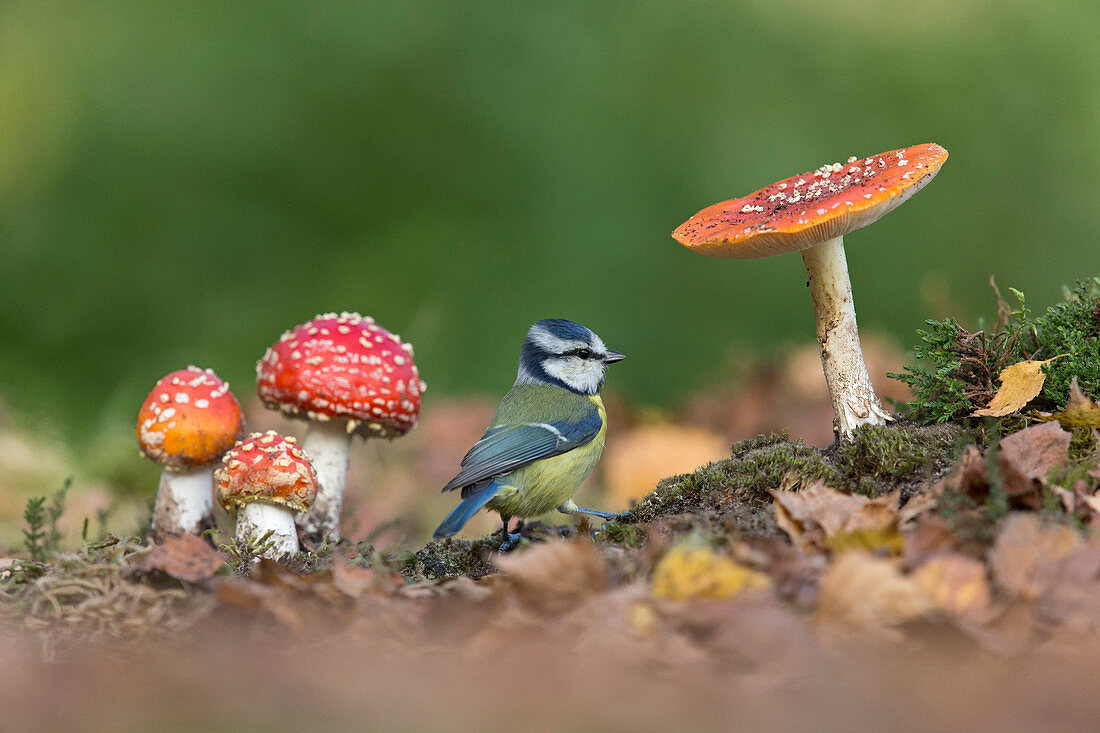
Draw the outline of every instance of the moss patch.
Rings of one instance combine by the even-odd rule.
[[[791,441],[786,434],[761,436],[734,444],[731,450],[731,458],[707,464],[694,472],[665,479],[631,511],[640,522],[651,522],[657,517],[707,509],[722,515],[739,512],[745,505],[761,507],[770,502],[768,491],[774,489],[798,489],[823,479],[826,483],[840,481],[840,474],[826,460],[821,452],[799,440]]]
[[[975,436],[962,426],[950,423],[927,426],[903,423],[883,426],[866,425],[855,429],[851,442],[842,443],[829,453],[843,479],[833,487],[875,496],[901,489],[903,501],[907,499],[925,483],[943,473],[961,453],[964,446],[975,441]]]

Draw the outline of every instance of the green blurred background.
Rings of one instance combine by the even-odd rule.
[[[37,1],[0,4],[0,396],[16,415],[79,444],[93,434],[131,430],[136,409],[157,377],[190,363],[213,368],[243,396],[251,395],[254,363],[283,330],[326,310],[359,310],[411,341],[432,397],[477,392],[500,394],[512,383],[519,340],[530,321],[554,315],[585,322],[631,358],[614,373],[614,387],[637,402],[666,406],[719,376],[741,348],[759,353],[814,339],[811,309],[800,257],[724,262],[690,254],[669,238],[672,228],[704,206],[825,163],[934,140],[952,156],[928,190],[878,224],[847,238],[860,325],[910,344],[924,318],[954,312],[966,320],[994,310],[987,277],[1026,290],[1037,308],[1059,299],[1061,284],[1096,272],[1100,190],[1100,15],[1094,2],[793,0],[479,2],[59,3]]]

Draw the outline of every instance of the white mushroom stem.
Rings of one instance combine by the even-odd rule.
[[[238,547],[250,541],[257,542],[268,532],[273,532],[264,543],[270,543],[270,547],[259,556],[276,561],[286,555],[296,553],[300,550],[295,522],[295,512],[287,507],[259,501],[252,501],[241,506],[237,513],[235,535]]]
[[[318,481],[318,490],[316,498],[308,511],[297,516],[297,524],[310,536],[323,540],[328,537],[334,541],[340,539],[340,518],[343,502],[352,434],[348,429],[348,421],[340,419],[324,421],[311,421],[301,447],[311,459]]]
[[[153,537],[183,534],[199,534],[213,526],[213,490],[212,469],[209,465],[195,468],[175,471],[163,470],[160,478],[152,522]]]
[[[883,408],[875,394],[860,346],[851,288],[842,237],[837,237],[803,251],[815,313],[816,327],[825,377],[834,409],[834,432],[842,439],[850,439],[853,430],[860,425],[869,424],[882,425],[892,418]]]

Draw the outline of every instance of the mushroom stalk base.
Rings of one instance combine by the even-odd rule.
[[[297,523],[309,537],[323,542],[327,536],[333,541],[340,540],[340,519],[346,482],[348,461],[352,434],[347,431],[347,420],[330,420],[325,422],[311,422],[302,444],[303,449],[311,459],[318,481],[318,490],[316,498],[308,511],[298,515]]]
[[[257,543],[269,531],[273,532],[263,544],[270,543],[270,547],[258,555],[271,560],[278,560],[287,555],[297,553],[300,549],[293,511],[285,507],[258,501],[253,501],[239,508],[237,514],[235,536],[238,547],[248,542]]]
[[[179,471],[162,471],[157,494],[152,522],[152,534],[157,539],[170,535],[187,534],[200,534],[212,526],[213,498],[213,488],[212,469],[207,466]]]
[[[884,425],[891,417],[883,408],[875,394],[860,346],[851,288],[842,237],[837,237],[803,252],[814,307],[817,334],[825,376],[834,409],[834,432],[842,439],[848,440],[856,427],[866,424]]]

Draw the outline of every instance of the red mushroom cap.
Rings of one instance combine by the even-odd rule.
[[[223,456],[221,466],[214,474],[216,495],[225,509],[232,513],[245,504],[252,502],[262,502],[285,506],[297,512],[306,511],[315,499],[318,487],[316,474],[308,457],[297,445],[293,437],[284,437],[272,430],[265,433],[254,433],[238,443]]]
[[[175,470],[208,464],[214,461],[242,435],[243,423],[240,405],[226,383],[211,370],[190,366],[185,369],[172,372],[158,381],[143,403],[137,418],[136,431],[139,444],[144,454],[165,468]]]
[[[713,205],[699,212],[673,232],[673,238],[692,250],[708,256],[728,258],[761,258],[792,251],[804,250],[872,223],[901,204],[930,182],[948,156],[946,149],[934,144],[924,144],[880,154],[863,159],[849,158],[846,164],[837,163],[772,184],[747,196]]]
[[[349,421],[349,432],[388,437],[402,435],[414,427],[418,420],[421,396],[425,388],[413,359],[413,348],[367,317],[354,313],[321,315],[285,333],[257,365],[258,393],[266,407],[279,409],[289,416],[315,420],[344,419]]]

